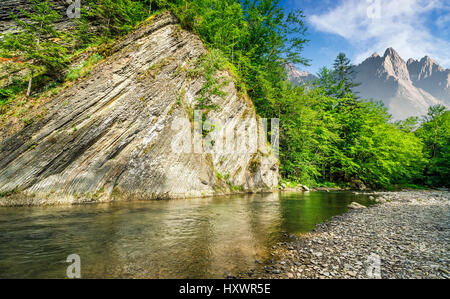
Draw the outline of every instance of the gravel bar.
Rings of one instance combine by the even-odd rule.
[[[278,278],[303,279],[307,278],[336,279],[363,279],[372,278],[395,279],[450,279],[449,267],[450,231],[450,191],[404,191],[402,192],[373,192],[373,196],[379,204],[368,208],[358,207],[343,215],[334,217],[330,222],[319,224],[313,232],[298,237],[289,235],[289,241],[279,243],[272,248],[273,260],[260,264],[256,261],[255,268],[237,277],[244,278]]]

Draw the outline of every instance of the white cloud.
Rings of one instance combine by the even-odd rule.
[[[443,15],[437,18],[436,23],[440,30],[448,30],[450,26],[450,8],[447,10],[448,14]]]
[[[393,47],[405,59],[413,58],[418,59],[426,55],[430,56],[445,67],[450,67],[450,40],[445,40],[434,36],[426,26],[427,19],[433,10],[448,11],[450,14],[450,8],[446,0],[342,0],[338,6],[322,14],[312,15],[308,20],[316,30],[324,32],[336,34],[343,37],[355,46],[359,51],[355,58],[356,62],[360,62],[374,52],[378,52],[381,56],[388,47]],[[444,17],[437,20],[436,22],[444,23],[448,20]]]

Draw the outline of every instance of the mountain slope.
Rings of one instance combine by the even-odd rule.
[[[296,85],[299,85],[308,83],[313,81],[318,78],[314,75],[306,71],[298,71],[292,63],[289,63],[285,65],[286,72],[288,77],[288,80]]]
[[[180,153],[173,150],[174,140],[190,134],[195,125],[192,120],[197,96],[203,88],[206,79],[189,71],[207,51],[198,37],[181,29],[176,18],[171,13],[164,13],[149,21],[110,48],[112,55],[93,69],[89,77],[65,90],[46,105],[49,113],[41,120],[36,122],[0,143],[0,193],[21,192],[8,198],[0,198],[0,205],[26,205],[140,199],[156,199],[206,196],[231,192],[236,189],[247,191],[270,190],[278,184],[278,162],[270,153],[264,134],[259,134],[255,151],[238,152],[239,147],[226,153],[215,144],[207,154],[190,151]],[[215,73],[227,83],[221,89],[227,94],[223,98],[218,96],[212,97],[213,104],[221,108],[205,112],[209,118],[220,120],[232,134],[226,136],[232,144],[240,142],[239,136],[249,136],[255,131],[264,132],[262,124],[256,117],[251,101],[237,92],[231,75],[225,71]],[[174,125],[178,119],[187,120],[187,125],[180,128]]]
[[[419,61],[411,59],[409,59],[407,64],[410,75],[412,81],[415,86],[420,88],[431,94],[435,97],[444,101],[448,105],[450,105],[450,69],[444,69],[428,56],[426,56]]]
[[[445,94],[449,92],[443,88],[440,92],[436,86],[440,84],[435,79],[441,76],[438,72],[432,72],[433,68],[437,70],[441,70],[445,73],[443,69],[437,66],[437,64],[431,65],[416,63],[412,60],[407,63],[402,59],[394,49],[389,48],[382,57],[375,53],[355,68],[356,72],[355,82],[362,84],[356,90],[361,98],[379,100],[383,101],[395,120],[404,119],[411,116],[420,116],[425,114],[429,106],[440,104],[445,104]]]

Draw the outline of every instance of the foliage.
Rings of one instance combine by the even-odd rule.
[[[93,54],[93,55],[89,57],[90,58],[84,61],[78,66],[70,70],[69,71],[66,77],[66,80],[71,81],[77,80],[79,78],[83,77],[90,72],[91,67],[96,63],[104,58],[99,54]]]
[[[78,37],[82,39],[85,43],[90,41],[89,38],[83,37],[86,35],[92,38],[92,33],[91,28],[105,38],[109,38],[128,33],[138,22],[144,20],[147,16],[147,11],[145,8],[145,2],[128,0],[89,0],[83,4],[82,17],[78,22]]]
[[[25,66],[30,70],[30,79],[28,89],[28,96],[30,93],[31,83],[34,74],[41,72],[52,77],[58,77],[68,62],[66,56],[67,48],[59,42],[65,35],[54,28],[56,22],[60,17],[57,11],[53,9],[52,3],[46,1],[30,0],[31,8],[31,12],[20,10],[25,19],[20,19],[16,16],[12,15],[21,31],[17,34],[7,34],[3,36],[0,45],[2,52],[7,53],[8,56],[13,56],[24,62]]]
[[[338,92],[336,95],[339,97],[343,97],[347,94],[354,94],[354,88],[361,84],[354,83],[355,73],[354,67],[344,53],[339,53],[333,64],[333,72],[335,79],[338,84],[337,86]]]
[[[392,184],[406,183],[420,176],[424,161],[421,154],[422,148],[422,142],[413,134],[400,130],[397,125],[389,122],[390,117],[383,106],[377,103],[358,101],[350,94],[343,98],[332,97],[328,94],[327,89],[336,87],[333,82],[326,82],[325,87],[317,87],[313,89],[306,89],[302,87],[286,87],[282,97],[277,103],[277,109],[281,118],[281,174],[291,180],[313,185],[327,181],[341,184],[359,180],[372,187],[387,187]]]
[[[218,108],[217,105],[212,102],[212,97],[215,96],[223,98],[227,94],[220,89],[229,82],[221,78],[217,77],[216,72],[224,69],[227,62],[221,53],[217,50],[212,50],[206,54],[201,57],[199,61],[197,66],[193,69],[188,71],[190,76],[200,76],[204,77],[205,81],[204,85],[202,87],[196,100],[196,109],[211,109],[213,110]]]
[[[416,135],[422,139],[424,143],[424,154],[427,159],[423,182],[427,185],[435,187],[449,187],[450,167],[450,111],[440,104],[429,108],[428,114],[423,118],[423,122],[419,129],[416,131]]]

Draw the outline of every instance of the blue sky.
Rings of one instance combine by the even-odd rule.
[[[339,52],[344,52],[355,63],[359,63],[377,51],[381,56],[388,47],[392,47],[406,60],[410,58],[419,59],[428,55],[446,68],[450,68],[450,0],[281,0],[281,4],[287,9],[302,9],[306,17],[306,22],[308,29],[306,38],[310,40],[305,49],[304,56],[312,60],[310,67],[298,66],[301,70],[307,70],[315,74],[322,66],[331,66]]]

